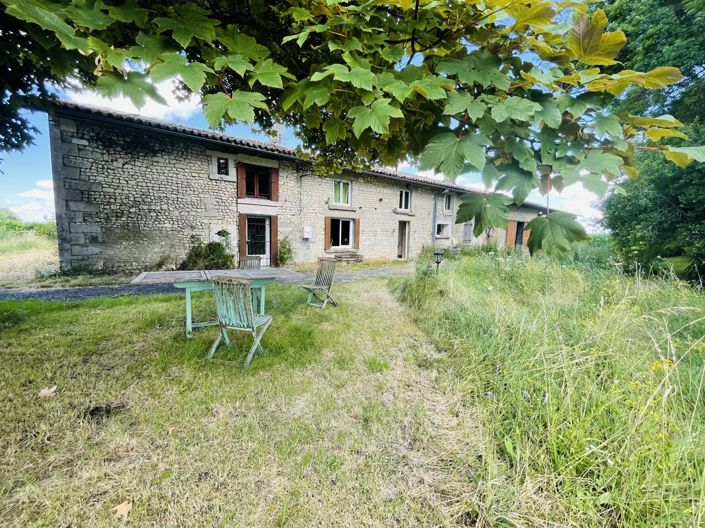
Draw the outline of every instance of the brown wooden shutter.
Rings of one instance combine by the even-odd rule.
[[[327,250],[331,248],[331,217],[325,217],[324,222],[325,220],[324,229],[324,249]]]
[[[360,223],[361,223],[360,219],[356,219],[353,221],[354,225],[354,247],[359,250],[360,244]]]
[[[525,228],[523,232],[523,239],[522,243],[524,247],[528,247],[528,241],[530,234],[530,230],[529,230]]]
[[[277,261],[278,247],[278,216],[271,216],[270,221],[270,241],[271,245],[270,254],[270,265],[274,267],[278,265]]]
[[[506,234],[506,239],[505,243],[506,247],[511,248],[515,247],[516,234],[517,226],[517,222],[512,220],[511,219],[508,223]]]
[[[271,201],[279,201],[279,168],[272,168],[270,173],[271,175]]]
[[[238,197],[242,198],[246,197],[246,165],[243,163],[237,163],[237,183]]]
[[[239,259],[242,259],[247,253],[247,216],[244,214],[239,214],[239,234],[238,241]]]

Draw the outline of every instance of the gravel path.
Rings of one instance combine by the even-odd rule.
[[[125,284],[121,285],[30,289],[0,289],[0,300],[10,300],[37,299],[49,301],[70,301],[81,300],[96,297],[113,297],[125,295],[142,295],[182,293],[183,291],[170,284]],[[336,281],[345,282],[369,278],[407,274],[411,269],[405,265],[385,268],[370,269],[358,271],[340,271],[336,273]],[[300,278],[295,279],[285,279],[278,281],[290,284],[304,284],[313,282],[315,273],[300,273]]]

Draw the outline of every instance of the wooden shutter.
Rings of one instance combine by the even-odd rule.
[[[360,244],[360,223],[361,223],[360,219],[356,219],[353,221],[354,227],[354,247],[359,250]]]
[[[279,265],[277,264],[278,244],[278,216],[270,216],[270,245],[271,243],[270,252],[270,265],[274,267]]]
[[[237,183],[238,197],[242,198],[246,197],[246,165],[243,163],[237,163]]]
[[[324,234],[324,249],[327,250],[331,248],[331,217],[325,217]]]
[[[523,232],[523,239],[522,243],[524,247],[528,247],[528,241],[530,234],[530,230],[529,230],[525,228]]]
[[[271,176],[271,201],[279,201],[279,168],[272,168],[270,172]]]
[[[514,248],[516,239],[517,223],[516,221],[510,220],[508,223],[506,234],[506,239],[505,243],[506,247],[510,248]]]
[[[239,259],[241,259],[247,255],[247,216],[244,214],[239,214],[239,234],[238,241]]]

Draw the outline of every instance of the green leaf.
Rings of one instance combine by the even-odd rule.
[[[344,122],[342,120],[335,118],[330,118],[324,123],[323,127],[326,137],[326,143],[331,144],[340,139],[345,139],[347,136],[347,129]]]
[[[494,106],[491,111],[491,115],[494,120],[499,123],[509,118],[522,121],[529,121],[533,115],[543,107],[539,104],[520,97],[510,96]]]
[[[392,82],[381,87],[383,90],[393,96],[397,101],[402,102],[410,96],[413,92],[412,88],[406,83],[400,80],[396,80]]]
[[[651,128],[646,129],[645,133],[648,138],[655,142],[659,141],[665,137],[674,137],[684,139],[688,139],[688,136],[684,133],[680,131],[667,128],[649,127]]]
[[[208,17],[209,12],[195,4],[191,3],[186,3],[175,8],[177,15],[172,18],[160,17],[153,19],[159,28],[160,33],[166,31],[171,31],[172,38],[184,48],[188,47],[194,37],[209,43],[215,39],[215,28],[219,22]]]
[[[679,147],[669,146],[667,150],[662,151],[666,159],[673,162],[680,167],[684,168],[694,161],[705,162],[705,146],[689,147]]]
[[[608,134],[616,138],[623,138],[623,129],[620,121],[615,115],[605,115],[599,114],[595,116],[595,128],[600,132],[604,134]]]
[[[335,51],[339,50],[346,51],[359,51],[363,49],[362,44],[357,37],[353,37],[344,41],[332,41],[328,43],[329,51]]]
[[[660,89],[679,82],[683,77],[677,68],[669,67],[659,67],[645,73],[629,70],[623,70],[608,77],[602,77],[588,83],[586,86],[589,91],[598,92],[607,92],[616,96],[621,95],[630,85],[635,84],[646,89]]]
[[[476,237],[481,235],[486,228],[494,227],[506,228],[508,220],[508,205],[512,202],[509,197],[500,193],[470,193],[462,195],[456,218],[456,223],[463,223],[472,220],[474,221],[474,228],[473,232]]]
[[[539,216],[530,221],[526,228],[531,231],[527,245],[532,255],[541,250],[550,255],[558,257],[567,253],[574,242],[585,240],[589,238],[584,228],[576,220],[575,215],[562,212],[554,212],[546,216]]]
[[[334,90],[332,81],[328,80],[327,81],[311,84],[305,93],[303,104],[303,108],[307,109],[314,104],[321,107],[328,102]]]
[[[471,54],[461,59],[455,58],[444,59],[439,63],[438,71],[451,75],[455,75],[462,84],[472,84],[477,83],[486,88],[492,86],[504,91],[508,90],[511,84],[511,79],[500,70],[501,64],[501,60],[487,51],[482,51]]]
[[[219,125],[227,110],[227,107],[230,102],[230,98],[224,93],[220,92],[213,94],[209,94],[203,97],[202,102],[206,105],[204,109],[204,115],[210,127],[215,128]]]
[[[391,100],[383,98],[375,101],[370,107],[362,106],[358,106],[351,108],[348,112],[348,117],[354,120],[352,129],[355,136],[359,138],[363,131],[369,128],[374,132],[381,134],[387,134],[390,118],[402,118],[403,114],[400,109],[389,104]]]
[[[234,25],[229,25],[225,30],[218,28],[217,33],[217,40],[227,47],[230,52],[234,54],[242,55],[253,61],[259,61],[264,59],[269,56],[269,51],[265,46],[258,44],[254,38],[248,35],[241,34]]]
[[[605,173],[614,176],[618,176],[620,173],[620,168],[624,161],[621,157],[604,151],[599,150],[590,150],[584,160],[581,161],[580,166],[580,170],[585,170],[592,173],[601,175]]]
[[[206,72],[212,72],[213,70],[204,64],[196,62],[189,63],[184,55],[177,53],[172,53],[159,56],[162,61],[152,66],[150,70],[150,76],[155,82],[174,77],[179,76],[192,92],[199,92],[206,79]]]
[[[483,145],[489,144],[487,138],[479,134],[468,134],[459,139],[454,132],[444,132],[434,136],[427,144],[420,158],[420,169],[425,170],[430,169],[439,170],[448,177],[454,179],[463,172],[466,160],[480,171],[484,170],[486,156]]]
[[[626,42],[626,36],[622,31],[604,32],[608,22],[606,15],[602,9],[597,9],[592,16],[588,14],[581,14],[576,17],[573,27],[568,37],[567,46],[577,59],[587,64],[594,65],[611,65],[616,63],[615,58]]]
[[[248,82],[251,88],[256,81],[265,86],[276,88],[283,88],[282,77],[294,78],[288,72],[286,68],[277,64],[271,59],[267,59],[257,63],[254,67],[250,75]]]
[[[254,108],[259,108],[268,111],[268,108],[265,102],[265,96],[256,92],[247,92],[239,90],[233,93],[231,97],[221,92],[207,95],[203,98],[203,102],[206,106],[204,110],[204,114],[211,128],[217,127],[222,119],[226,116],[232,119],[250,123],[254,121]]]
[[[520,205],[524,202],[531,191],[537,188],[539,183],[538,179],[534,173],[524,170],[515,163],[512,163],[507,165],[503,165],[497,168],[501,175],[496,184],[495,190],[502,190],[511,191],[513,200],[516,205]]]
[[[130,71],[125,78],[121,75],[111,72],[106,73],[100,76],[96,84],[96,91],[105,96],[111,98],[117,97],[123,95],[127,97],[139,108],[144,105],[147,97],[148,97],[162,104],[166,104],[166,102],[156,90],[153,84],[148,82],[145,75],[137,72]]]
[[[217,70],[222,70],[225,66],[237,73],[241,76],[245,75],[246,71],[252,70],[253,66],[243,55],[237,54],[232,55],[223,55],[216,58],[214,62],[214,68]]]
[[[453,92],[448,95],[446,106],[443,113],[446,115],[455,115],[467,112],[469,118],[473,121],[475,121],[483,116],[487,107],[487,105],[465,92]]]
[[[110,16],[117,21],[128,23],[135,23],[138,27],[143,28],[145,27],[148,19],[149,11],[139,6],[136,0],[129,0],[120,6],[114,6],[108,5],[106,8]]]
[[[558,102],[555,99],[551,98],[540,101],[541,109],[535,112],[534,119],[542,120],[547,127],[557,129],[561,126],[562,120],[562,113],[559,108]]]
[[[437,78],[424,78],[412,82],[411,85],[412,90],[418,93],[426,99],[433,100],[442,99],[446,97],[446,91],[443,86],[448,84],[448,80]]]

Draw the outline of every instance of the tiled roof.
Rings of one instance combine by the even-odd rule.
[[[58,114],[78,115],[82,117],[91,117],[103,120],[117,120],[129,125],[152,128],[174,134],[185,135],[216,143],[225,144],[266,153],[271,153],[280,158],[300,159],[295,148],[272,142],[260,141],[182,125],[175,124],[156,119],[68,101],[58,101],[55,105]],[[364,172],[366,174],[424,185],[461,192],[486,192],[482,189],[458,184],[450,181],[425,177],[406,173],[386,168],[375,168]],[[542,209],[542,205],[525,202],[525,206]]]

